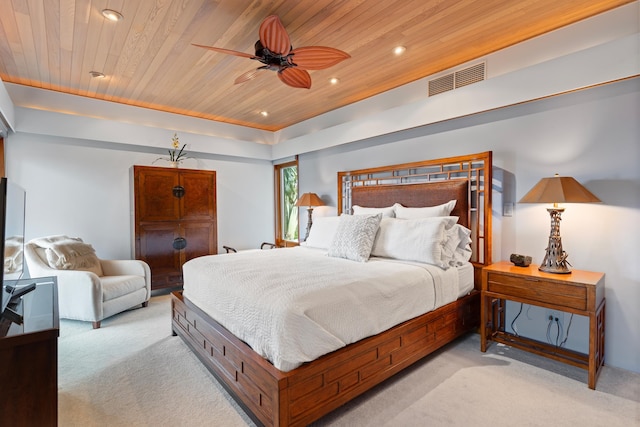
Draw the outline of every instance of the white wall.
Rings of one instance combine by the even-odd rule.
[[[599,87],[442,123],[299,156],[300,192],[315,192],[336,207],[337,171],[379,166],[493,150],[496,177],[506,175],[507,182],[498,184],[514,189],[495,197],[494,206],[494,261],[508,258],[513,252],[531,255],[536,264],[542,261],[549,235],[550,221],[544,205],[516,204],[513,217],[503,217],[499,201],[516,202],[542,178],[558,173],[575,178],[599,197],[603,203],[592,205],[567,204],[561,227],[563,245],[574,268],[604,272],[606,276],[606,364],[640,372],[640,249],[637,243],[640,236],[640,77]],[[544,310],[533,308],[518,320],[517,327],[544,341],[547,327]],[[587,323],[576,317],[571,327],[567,347],[586,351]]]
[[[120,145],[17,132],[5,140],[8,177],[26,189],[27,198],[26,239],[55,234],[64,234],[80,237],[94,246],[99,256],[106,258],[132,258],[132,221],[133,209],[131,179],[132,165],[150,165],[161,154],[145,152],[145,148],[129,146],[125,152]],[[271,162],[258,160],[205,158],[196,160],[185,160],[183,167],[216,170],[217,177],[218,244],[235,246],[239,248],[256,248],[263,241],[271,241],[273,237],[273,186]]]

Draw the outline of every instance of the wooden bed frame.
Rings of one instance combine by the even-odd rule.
[[[461,216],[459,222],[472,229],[474,240],[475,291],[438,309],[402,323],[384,332],[349,345],[288,372],[280,371],[183,296],[181,291],[172,293],[172,326],[174,335],[179,335],[254,421],[258,424],[273,426],[302,426],[313,422],[463,334],[479,327],[479,308],[480,270],[491,261],[491,151],[480,154],[399,165],[388,167],[338,173],[338,212],[348,212],[352,205],[384,207],[397,202],[407,207],[431,206],[443,203],[455,198],[458,202],[452,214]]]

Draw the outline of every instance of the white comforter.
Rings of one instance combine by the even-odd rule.
[[[184,284],[184,295],[237,337],[244,341],[281,371],[289,371],[304,363],[366,337],[374,335],[404,321],[437,308],[457,299],[459,293],[457,268],[444,270],[432,265],[372,258],[364,263],[326,256],[324,251],[300,247],[274,250],[259,250],[197,258],[183,264]]]

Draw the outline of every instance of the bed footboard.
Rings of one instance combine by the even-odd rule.
[[[469,295],[429,313],[405,322],[377,335],[367,338],[331,353],[289,372],[280,371],[194,305],[179,292],[172,292],[172,326],[174,334],[181,336],[199,358],[256,423],[271,426],[289,426],[306,425],[328,413],[463,334],[478,327],[479,317],[479,292],[475,291]]]

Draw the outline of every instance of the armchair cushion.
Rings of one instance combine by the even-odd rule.
[[[100,278],[102,285],[102,301],[108,301],[134,292],[140,289],[144,289],[146,285],[144,276],[126,275],[127,276],[122,275],[120,276],[104,276]]]

